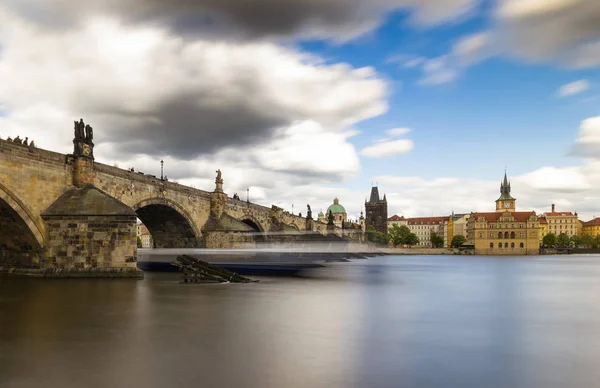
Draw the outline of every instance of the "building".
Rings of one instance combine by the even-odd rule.
[[[540,221],[534,211],[516,212],[516,199],[511,196],[511,187],[506,174],[500,188],[500,196],[496,201],[496,212],[482,212],[472,213],[467,223],[468,235],[468,242],[473,245],[476,254],[497,255],[534,255],[539,254],[540,238]]]
[[[151,235],[149,231],[145,225],[143,224],[138,224],[137,231],[137,235],[141,240],[142,244],[142,248],[153,248],[153,240]]]
[[[388,231],[393,225],[404,226],[402,225],[407,226],[408,222],[408,219],[403,216],[402,216],[395,215],[387,219],[387,225]]]
[[[550,209],[553,211],[543,214],[547,222],[547,233],[552,233],[557,236],[562,233],[564,233],[570,237],[578,234],[579,225],[577,213],[574,214],[570,212],[557,212],[553,203]]]
[[[463,235],[466,239],[468,236],[467,224],[471,214],[453,214],[444,222],[444,246],[450,248],[452,240],[455,235]]]
[[[600,217],[599,217],[583,223],[582,228],[582,235],[589,235],[593,238],[596,238],[600,233]]]
[[[347,214],[345,209],[339,202],[338,198],[335,198],[332,205],[329,206],[326,212],[326,217],[328,217],[330,211],[332,214],[334,219],[334,223],[336,226],[341,228],[343,223],[347,221]],[[321,217],[321,214],[318,215]]]
[[[365,201],[366,218],[365,222],[367,227],[373,226],[377,232],[387,233],[387,222],[388,218],[387,213],[387,201],[384,193],[383,199],[380,199],[378,187],[372,187],[370,196],[369,201]]]
[[[538,216],[540,227],[540,244],[543,244],[543,240],[544,236],[548,234],[548,224],[547,220],[545,216],[540,216],[539,218]]]
[[[417,246],[424,247],[431,247],[431,234],[436,233],[442,237],[444,234],[444,224],[448,217],[420,217],[416,218],[409,218],[407,224],[407,225],[411,232],[415,234],[419,239]]]

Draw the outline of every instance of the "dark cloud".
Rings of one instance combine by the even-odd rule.
[[[220,105],[198,104],[197,96],[179,95],[154,108],[151,113],[138,115],[137,113],[121,112],[117,114],[110,113],[115,124],[106,126],[106,138],[113,142],[117,152],[127,152],[135,154],[160,155],[169,155],[185,160],[191,160],[203,155],[211,154],[225,147],[251,146],[268,138],[275,127],[286,124],[286,119],[266,109],[258,111],[239,103],[231,103]]]
[[[301,36],[344,39],[351,38],[366,32],[377,26],[387,11],[404,8],[414,12],[414,19],[420,24],[434,24],[463,15],[476,6],[480,0],[372,0],[368,2],[361,0],[153,0],[100,0],[93,2],[74,0],[50,0],[40,1],[8,0],[9,6],[19,14],[46,26],[56,28],[70,28],[86,22],[89,15],[115,16],[124,22],[158,24],[169,28],[175,33],[185,35],[201,35],[204,39],[211,35],[251,38]]]

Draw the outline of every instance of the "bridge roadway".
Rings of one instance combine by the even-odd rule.
[[[158,248],[215,248],[252,247],[257,233],[268,239],[268,233],[311,232],[342,234],[338,228],[327,230],[327,225],[291,214],[275,206],[269,207],[230,198],[222,191],[223,181],[218,178],[213,192],[196,189],[148,175],[94,162],[92,139],[83,139],[75,133],[73,154],[62,154],[0,139],[0,265],[55,268],[135,267],[136,247],[136,217],[148,227]]]

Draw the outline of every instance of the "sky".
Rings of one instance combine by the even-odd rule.
[[[100,0],[92,3],[73,0],[4,0],[0,5],[0,137],[29,137],[41,148],[67,153],[72,152],[73,122],[81,118],[93,127],[96,161],[159,176],[161,158],[169,180],[212,192],[216,169],[222,169],[225,192],[245,197],[248,188],[251,201],[268,206],[274,204],[295,212],[326,210],[336,196],[352,218],[358,218],[374,183],[388,198],[388,213],[412,217],[494,210],[505,168],[520,210],[550,211],[553,202],[559,211],[577,211],[583,221],[600,215],[600,73],[600,3],[596,0],[235,0]]]

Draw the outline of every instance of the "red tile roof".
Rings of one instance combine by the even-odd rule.
[[[600,217],[583,223],[584,226],[600,226]]]
[[[548,217],[549,215],[550,217],[561,216],[573,216],[575,215],[571,212],[548,212],[543,214]]]
[[[402,221],[407,219],[403,216],[393,215],[392,217],[388,218],[388,221]]]
[[[489,222],[497,222],[502,215],[503,217],[504,212],[486,212],[484,213],[473,213],[471,219],[477,220],[478,217],[483,217]],[[536,213],[532,211],[527,212],[510,212],[511,216],[518,222],[524,222],[528,220],[528,218]]]
[[[449,217],[419,217],[415,218],[409,218],[408,220],[408,224],[411,225],[429,225],[442,224]]]
[[[539,217],[540,224],[546,224],[548,223],[546,217],[542,216],[543,217]]]

